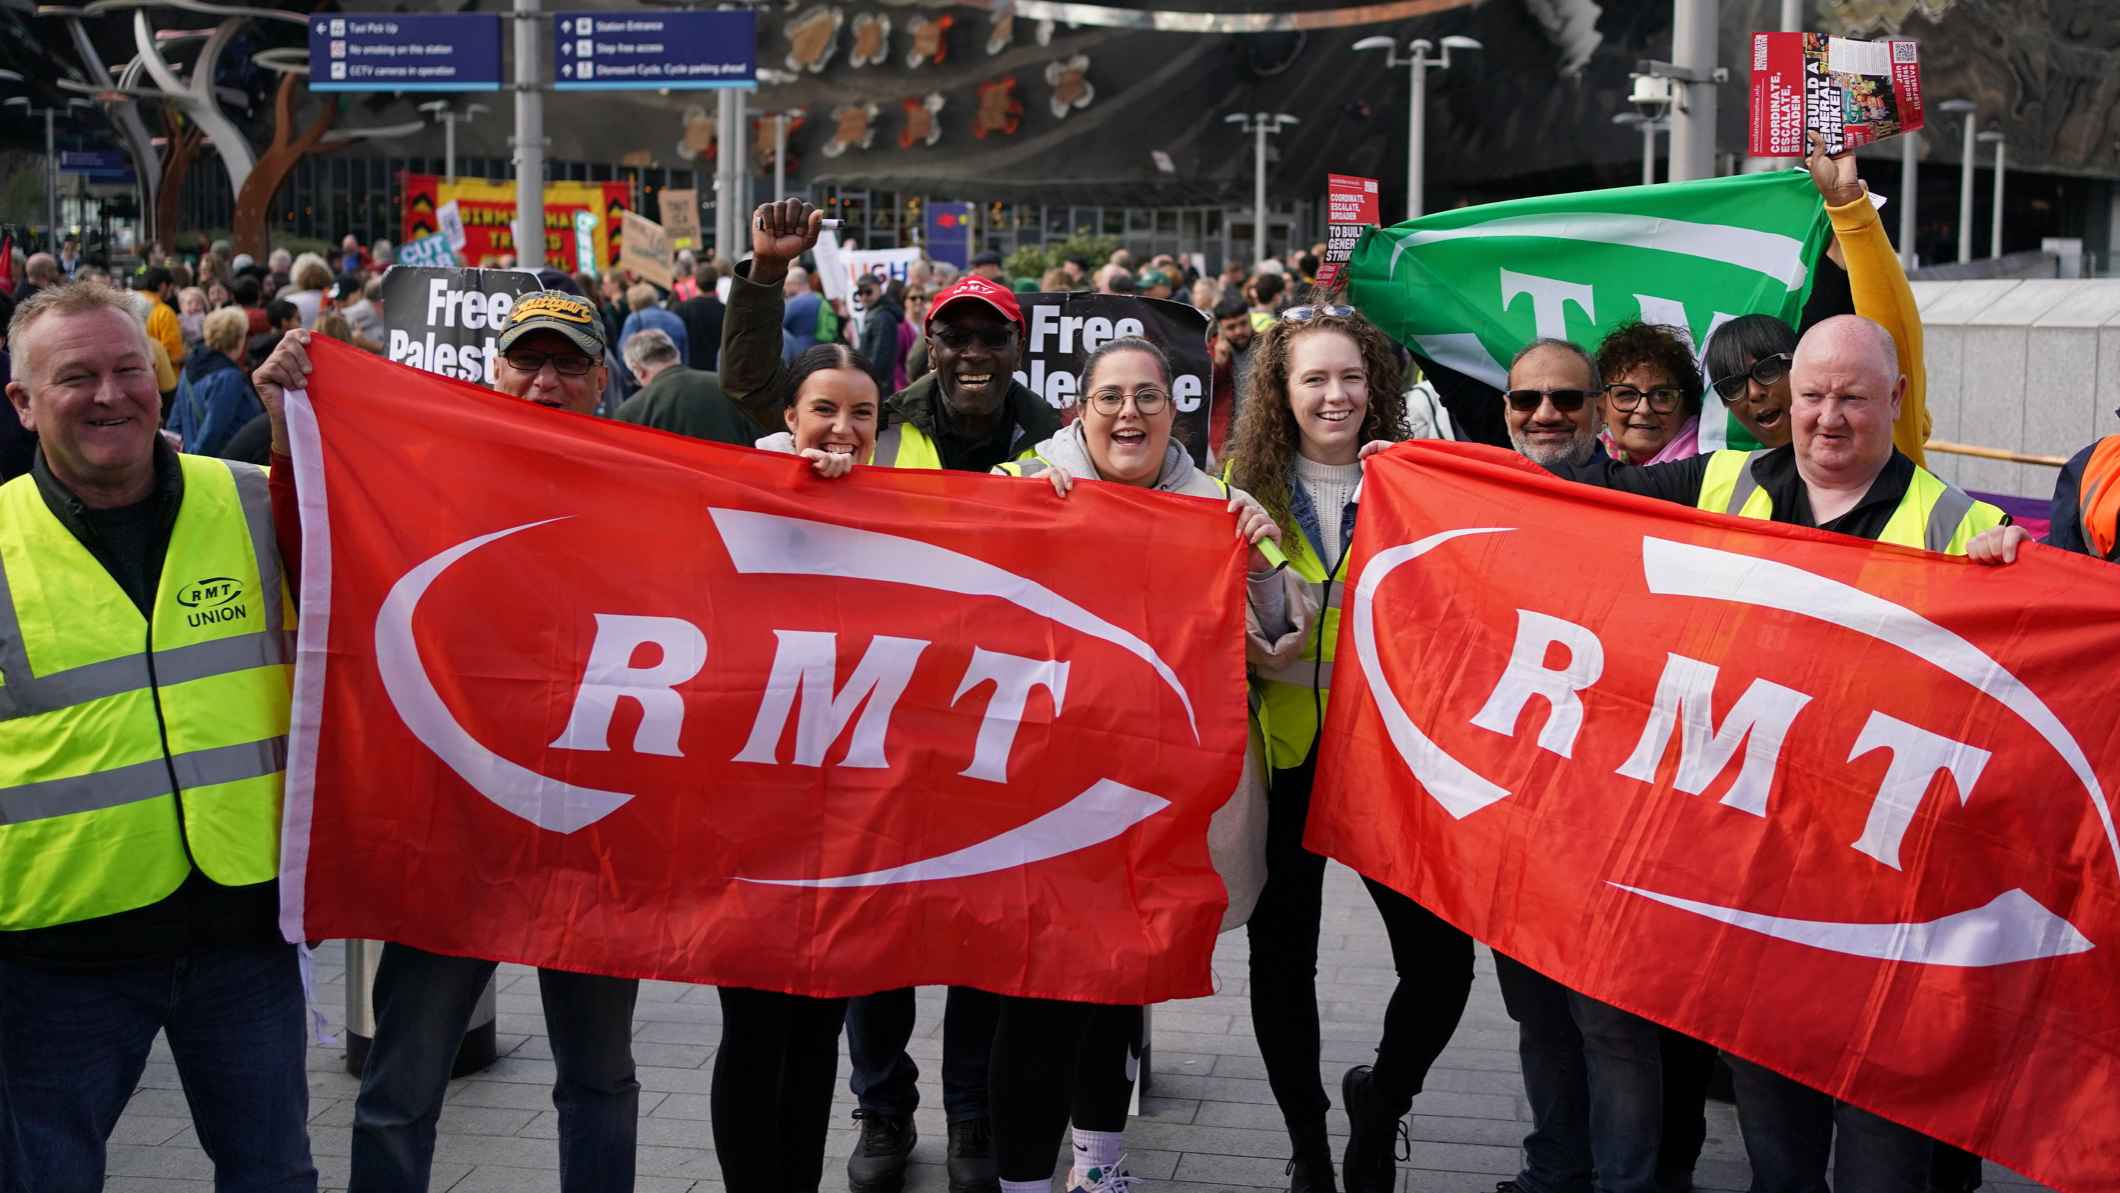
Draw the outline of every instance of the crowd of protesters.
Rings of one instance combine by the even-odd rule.
[[[1349,1139],[1337,1158],[1330,1146],[1316,985],[1324,859],[1302,847],[1365,457],[1416,432],[1506,446],[1562,477],[1707,509],[2008,563],[2028,535],[1920,466],[1926,424],[1919,314],[1849,155],[1809,159],[1838,243],[1799,325],[1756,314],[1723,325],[1698,356],[1686,329],[1627,323],[1594,345],[1535,338],[1513,356],[1501,394],[1436,368],[1412,385],[1405,351],[1337,294],[1315,291],[1316,254],[1206,278],[1175,258],[1068,260],[1037,279],[1008,279],[998,255],[855,280],[851,305],[830,299],[801,261],[820,236],[821,214],[798,199],[760,207],[745,260],[678,258],[672,286],[558,274],[512,307],[499,341],[498,390],[536,405],[801,456],[828,479],[867,465],[1041,478],[1063,499],[1080,483],[1122,484],[1224,500],[1248,553],[1245,645],[1268,810],[1265,883],[1250,914],[1249,1000],[1266,1075],[1287,1127],[1293,1193],[1390,1193],[1399,1125],[1458,1024],[1474,976],[1471,938],[1402,893],[1369,881],[1399,973],[1372,1064],[1353,1066],[1339,1084]],[[387,249],[348,240],[337,258],[232,255],[216,244],[186,263],[156,252],[127,280],[72,255],[31,257],[12,301],[10,413],[0,419],[0,565],[0,714],[37,767],[8,769],[0,816],[0,1188],[68,1193],[101,1187],[103,1150],[158,1031],[167,1033],[203,1145],[225,1189],[312,1189],[298,948],[279,938],[275,881],[293,597],[281,578],[301,539],[282,402],[317,366],[307,347],[320,334],[378,351]],[[1702,1104],[1718,1062],[1728,1066],[1759,1193],[1823,1191],[1832,1159],[1841,1193],[1959,1192],[1979,1183],[1977,1159],[1577,991],[1498,954],[1534,1123],[1506,1193],[1685,1193],[1705,1135]],[[852,1193],[897,1193],[917,1138],[912,990],[835,1000],[726,988],[711,1095],[713,1136],[731,1193],[816,1191],[843,1032],[860,1133],[845,1172]],[[1063,1130],[1072,1123],[1070,1189],[1124,1190],[1121,1148],[1142,1010],[949,990],[940,1069],[952,1193],[1028,1193],[1049,1188]],[[387,943],[373,992],[376,1026],[351,1124],[353,1190],[425,1190],[450,1062],[495,962]],[[1034,289],[1172,298],[1209,315],[1219,423],[1209,471],[1172,439],[1174,370],[1164,350],[1138,337],[1105,343],[1083,364],[1072,423],[1013,377],[1026,346],[1019,293]],[[547,969],[538,974],[555,1062],[561,1185],[572,1192],[633,1187],[638,1099],[631,1045],[634,981]],[[2056,493],[2053,544],[2111,560],[2120,550],[2120,443],[2103,441],[2072,460]],[[173,618],[169,588],[201,574],[258,586],[271,632],[205,638]],[[117,707],[179,682],[220,717],[135,715]],[[1755,452],[1702,450],[1701,420],[1729,412],[1764,446]],[[42,658],[71,658],[84,674],[27,669]]]

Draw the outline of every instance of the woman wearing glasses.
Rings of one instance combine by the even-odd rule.
[[[1699,453],[1697,437],[1702,391],[1699,371],[1687,342],[1675,328],[1629,321],[1614,329],[1599,346],[1595,357],[1605,385],[1601,398],[1604,428],[1600,434],[1608,454],[1625,464],[1647,464],[1690,457]]]
[[[1769,314],[1751,314],[1726,322],[1711,336],[1703,360],[1713,389],[1731,415],[1760,447],[1776,448],[1791,442],[1790,416],[1791,400],[1788,374],[1797,342],[1796,332],[1780,319]]]
[[[1250,643],[1254,701],[1271,768],[1266,882],[1249,922],[1251,1013],[1267,1074],[1293,1141],[1292,1193],[1324,1193],[1335,1188],[1325,1122],[1330,1102],[1319,1078],[1320,1036],[1316,976],[1325,859],[1302,848],[1316,762],[1316,738],[1324,718],[1363,456],[1402,437],[1405,411],[1396,352],[1388,338],[1349,306],[1297,306],[1282,312],[1254,343],[1249,395],[1231,439],[1229,478],[1259,499],[1283,530],[1289,570],[1304,582],[1295,603],[1276,608],[1253,601],[1260,631]],[[1375,1065],[1350,1069],[1341,1085],[1351,1131],[1342,1169],[1349,1193],[1389,1193],[1393,1186],[1395,1129],[1456,1026],[1471,986],[1474,954],[1470,938],[1395,890],[1364,880],[1387,928],[1399,981],[1390,1001]]]
[[[1072,1121],[1073,1165],[1068,1189],[1113,1193],[1132,1181],[1116,1170],[1141,1042],[1141,1008],[1003,996],[988,1074],[995,1148],[1002,1193],[1049,1190],[1055,1164],[1053,1142]],[[1130,337],[1107,342],[1088,357],[1079,380],[1081,417],[1038,445],[1032,458],[1001,464],[995,474],[1047,478],[1064,498],[1078,478],[1229,501],[1240,538],[1250,544],[1251,593],[1269,590],[1278,607],[1287,597],[1265,550],[1280,542],[1281,530],[1257,503],[1195,467],[1187,450],[1171,440],[1173,371],[1166,355],[1148,340]]]

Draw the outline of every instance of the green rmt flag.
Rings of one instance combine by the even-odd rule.
[[[1791,171],[1529,198],[1443,212],[1363,234],[1350,265],[1350,296],[1363,313],[1420,356],[1497,387],[1506,386],[1506,364],[1517,349],[1538,335],[1573,340],[1591,350],[1617,325],[1634,319],[1683,328],[1698,351],[1722,322],[1761,311],[1795,326],[1811,288],[1814,268],[1831,235],[1821,200],[1805,172]],[[1703,449],[1756,446],[1711,392],[1705,396],[1700,436]]]

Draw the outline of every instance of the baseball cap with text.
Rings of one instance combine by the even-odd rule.
[[[604,325],[595,307],[582,297],[550,290],[523,296],[511,307],[498,342],[499,350],[506,351],[523,336],[539,330],[556,331],[565,336],[586,353],[600,357],[605,351]]]
[[[951,304],[967,301],[977,301],[985,303],[1018,326],[1020,332],[1027,335],[1020,307],[1013,293],[1006,287],[978,275],[967,275],[938,293],[930,306],[927,322],[930,326],[939,319]]]

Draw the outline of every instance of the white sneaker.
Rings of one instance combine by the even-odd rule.
[[[1068,1193],[1128,1193],[1132,1187],[1142,1181],[1121,1170],[1116,1162],[1109,1166],[1084,1170],[1071,1170]]]

